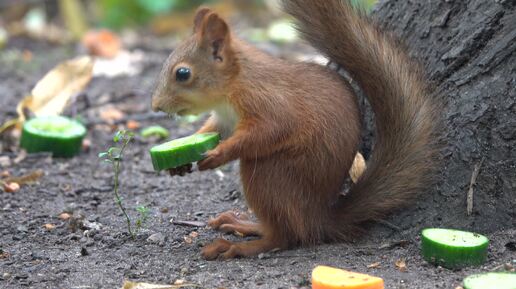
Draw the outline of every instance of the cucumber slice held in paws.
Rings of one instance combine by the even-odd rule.
[[[516,289],[516,273],[493,272],[483,274],[471,275],[464,279],[464,288],[467,289]]]
[[[448,229],[430,228],[422,230],[422,255],[428,262],[451,269],[483,264],[486,260],[489,241],[485,236],[479,234],[463,231]]]
[[[198,134],[174,140],[151,148],[150,153],[154,169],[157,171],[179,167],[190,163],[199,161],[203,159],[203,153],[216,147],[220,141],[220,137],[218,133],[206,133],[204,134]]]
[[[28,153],[47,152],[51,152],[54,157],[72,157],[81,151],[83,139],[87,132],[86,128],[79,122],[63,116],[49,116],[47,117],[38,117],[28,121],[23,125],[22,134],[20,142],[20,146],[25,149]]]

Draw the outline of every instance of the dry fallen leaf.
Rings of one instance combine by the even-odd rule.
[[[4,182],[3,188],[5,192],[10,193],[14,193],[19,191],[20,189],[20,185],[18,183],[14,182]]]
[[[400,272],[407,272],[407,268],[405,260],[401,259],[400,259],[395,262],[395,265]]]
[[[192,244],[193,241],[191,237],[185,236],[184,235],[184,239],[185,243],[190,244]]]
[[[91,57],[85,56],[63,62],[50,71],[38,82],[29,95],[24,98],[17,106],[18,118],[13,120],[9,120],[0,127],[0,134],[15,125],[19,128],[26,118],[25,111],[29,110],[36,116],[52,116],[61,114],[64,109],[69,103],[71,98],[81,92],[91,80],[93,72],[93,66],[94,62]]]
[[[126,124],[127,129],[131,130],[135,130],[139,128],[141,127],[139,126],[141,126],[139,122],[133,120],[129,120]]]
[[[52,224],[49,223],[42,226],[48,231],[51,231],[55,229],[56,226]]]
[[[71,97],[81,92],[91,80],[92,76],[94,62],[92,58],[85,56],[61,63],[43,77],[36,85],[29,96],[24,99],[18,106],[17,111],[23,121],[24,117],[23,109],[28,109],[33,112],[36,116],[48,116],[59,115],[70,101]]]
[[[0,178],[7,178],[11,176],[10,172],[7,170],[3,170],[5,171],[0,172]]]
[[[355,184],[366,169],[366,164],[365,160],[363,156],[360,152],[358,152],[355,157],[354,161],[350,170],[349,169],[349,174],[353,182]]]
[[[82,39],[82,45],[88,50],[89,54],[96,56],[107,58],[113,58],[120,52],[122,45],[120,38],[114,33],[108,30],[104,30],[94,31],[90,31],[86,33]]]
[[[195,231],[194,231],[190,233],[189,236],[189,237],[193,238],[197,238],[199,235],[199,233]]]
[[[16,183],[20,185],[32,184],[38,182],[40,178],[45,174],[42,170],[37,170],[35,171],[34,171],[19,177],[10,177],[4,180],[7,183]]]
[[[379,268],[381,264],[381,262],[377,262],[367,265],[367,268]]]
[[[64,212],[62,213],[57,217],[60,219],[64,221],[66,221],[70,219],[71,217],[72,216],[68,213]]]
[[[116,121],[123,119],[125,115],[122,111],[112,106],[111,106],[104,108],[100,113],[100,118],[110,124],[114,123]]]

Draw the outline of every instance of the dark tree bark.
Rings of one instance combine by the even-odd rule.
[[[470,0],[466,1],[452,0],[387,0],[381,2],[372,14],[380,26],[395,33],[407,45],[412,56],[424,65],[433,84],[435,94],[444,107],[442,137],[444,143],[441,166],[436,179],[436,186],[428,189],[415,207],[401,213],[393,220],[401,226],[428,225],[467,228],[485,232],[516,227],[516,0]],[[466,211],[467,193],[475,166],[482,163],[474,189],[473,212],[469,217]],[[367,112],[366,118],[370,128],[371,114]]]

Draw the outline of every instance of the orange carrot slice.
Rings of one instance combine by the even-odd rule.
[[[367,275],[325,266],[317,266],[312,273],[312,289],[384,289],[384,281],[380,278]]]

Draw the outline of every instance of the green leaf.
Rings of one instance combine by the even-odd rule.
[[[102,152],[98,154],[99,159],[100,158],[103,158],[108,157],[109,153],[108,155],[108,152]]]
[[[377,0],[351,0],[352,5],[357,9],[359,9],[364,11],[368,13],[371,11],[375,4],[376,4]]]
[[[113,141],[116,143],[118,143],[123,136],[124,132],[125,131],[117,131],[113,138]]]
[[[178,0],[137,0],[138,4],[141,6],[146,10],[154,14],[163,13],[169,12],[175,5]]]
[[[108,154],[110,158],[110,159],[115,160],[120,160],[122,156],[121,153],[121,149],[117,147],[112,147],[108,149]]]

